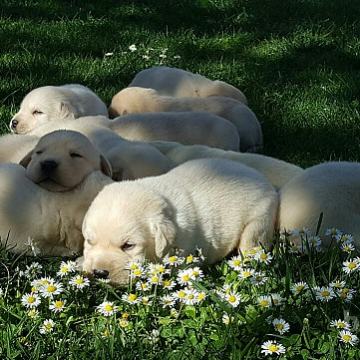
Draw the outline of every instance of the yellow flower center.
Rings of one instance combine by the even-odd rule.
[[[141,276],[142,274],[142,273],[141,269],[135,269],[133,272],[134,275],[137,276]]]
[[[60,272],[62,273],[66,273],[70,271],[69,270],[68,266],[64,266],[60,268]]]
[[[113,311],[113,306],[110,304],[106,304],[104,307],[104,311],[109,312]]]
[[[234,295],[230,295],[228,299],[229,302],[231,303],[235,303],[237,299],[236,298]]]
[[[348,265],[348,267],[350,270],[354,270],[357,266],[358,265],[354,262],[350,262]]]
[[[180,298],[184,298],[186,295],[187,294],[183,291],[181,289],[178,293],[178,297]]]
[[[280,349],[279,348],[276,344],[271,344],[268,349],[268,350],[272,352],[276,352]]]
[[[268,257],[266,253],[262,253],[260,256],[260,259],[263,260],[267,260]]]
[[[37,300],[36,299],[34,296],[29,296],[28,299],[28,303],[32,304],[33,303]]]
[[[330,292],[327,290],[325,290],[321,292],[321,295],[324,297],[329,297],[330,296]]]
[[[204,300],[206,295],[204,294],[206,293],[199,293],[198,296],[198,300],[200,301]]]
[[[279,330],[283,330],[284,329],[284,325],[281,323],[277,323],[275,326],[276,329]]]
[[[57,300],[56,302],[55,300],[54,306],[57,308],[62,308],[64,304],[63,301],[59,300]]]
[[[155,283],[159,282],[159,278],[156,276],[152,276],[151,278],[151,282],[154,283]]]
[[[190,255],[186,257],[186,263],[189,264],[193,262],[193,257],[194,256]]]
[[[193,300],[195,297],[193,294],[188,294],[188,299]]]
[[[238,260],[234,260],[233,263],[234,266],[241,266],[241,260],[237,259]]]
[[[135,294],[129,294],[128,299],[130,301],[136,301],[137,299],[137,295]]]
[[[352,338],[351,335],[346,334],[342,336],[343,341],[346,342],[350,342]]]
[[[168,259],[170,263],[173,263],[177,261],[177,257],[175,256],[170,256],[172,257],[168,257],[170,258]]]
[[[49,285],[47,288],[47,291],[50,293],[52,293],[56,291],[57,289],[57,287],[53,285]]]
[[[171,286],[171,280],[164,280],[163,285],[166,286]]]
[[[269,301],[267,300],[261,300],[259,303],[260,306],[263,307],[268,307],[269,305]]]
[[[249,271],[244,271],[243,273],[243,277],[246,278],[250,277],[251,276],[251,272]]]
[[[188,282],[190,280],[190,276],[187,274],[186,274],[182,276],[182,280],[186,282]]]
[[[79,285],[83,284],[84,283],[84,279],[82,278],[77,278],[76,280],[75,278],[75,283]]]
[[[120,319],[119,322],[120,327],[124,328],[128,326],[129,324],[128,320],[124,319]]]

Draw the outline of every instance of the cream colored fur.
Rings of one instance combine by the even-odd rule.
[[[124,283],[128,280],[126,268],[129,261],[147,259],[154,261],[161,259],[176,247],[184,249],[186,253],[193,252],[197,246],[201,248],[209,263],[218,261],[234,250],[246,250],[262,243],[266,247],[272,238],[278,203],[278,194],[268,181],[258,172],[246,166],[225,159],[202,159],[191,161],[177,167],[166,174],[160,176],[112,184],[105,187],[93,201],[84,219],[83,232],[85,239],[83,269],[88,272],[96,270],[108,270],[113,282]]]
[[[152,141],[157,140],[176,141],[185,144],[202,144],[228,150],[239,150],[240,141],[236,127],[229,121],[216,115],[205,112],[161,112],[157,113],[151,113],[133,114],[119,117],[111,121],[110,128],[122,137],[129,140]]]
[[[314,234],[315,234],[320,214],[323,213],[323,217],[320,232],[323,235],[326,229],[335,227],[345,232],[353,235],[358,247],[360,244],[360,164],[348,162],[328,162],[308,168],[300,175],[296,177],[282,188],[280,192],[280,199],[279,224],[280,230],[286,229],[289,230],[307,228]]]
[[[249,151],[253,152],[258,150],[262,147],[263,143],[261,126],[253,112],[244,104],[231,98],[214,96],[207,98],[196,98],[190,97],[178,98],[167,96],[161,96],[155,90],[136,87],[131,87],[123,90],[118,93],[113,97],[109,110],[112,114],[121,116],[128,114],[150,112],[168,112],[205,111],[217,115],[226,119],[233,123],[238,129],[240,140],[240,147],[241,151]]]
[[[83,240],[81,229],[83,218],[91,202],[103,186],[113,181],[99,169],[104,170],[100,153],[93,147],[87,139],[79,134],[66,134],[64,143],[64,132],[55,132],[42,139],[31,155],[25,158],[23,162],[27,169],[17,164],[0,164],[0,231],[1,243],[7,247],[11,252],[32,254],[31,247],[27,246],[30,241],[41,255],[49,255],[68,256],[82,252]],[[36,165],[44,160],[55,160],[59,162],[57,173],[41,179],[41,169]],[[54,150],[61,142],[62,150],[61,155],[56,151],[58,158],[54,159]],[[83,158],[72,159],[70,153],[76,150]],[[55,192],[46,190],[45,188],[56,190]],[[67,163],[72,160],[72,166]],[[35,180],[39,184],[36,184],[31,180]],[[49,146],[52,142],[54,147]]]
[[[82,116],[99,115],[103,115],[108,116],[106,105],[103,102],[97,95],[88,88],[84,86],[76,84],[69,84],[61,86],[46,86],[34,89],[25,96],[20,106],[20,110],[15,114],[10,123],[10,128],[14,133],[25,134],[38,127],[47,123],[67,119],[74,119]]]
[[[155,89],[161,95],[177,97],[198,97],[223,96],[233,98],[246,104],[247,100],[244,94],[239,90],[230,84],[217,80],[213,81],[199,74],[195,74],[178,68],[174,68],[163,66],[158,66],[143,70],[136,75],[128,87],[139,87]]]
[[[191,145],[187,146],[172,142],[155,141],[150,143],[165,155],[173,162],[173,166],[179,165],[189,160],[201,158],[221,158],[239,162],[255,169],[261,173],[271,182],[274,187],[278,189],[296,176],[303,173],[303,169],[295,165],[278,159],[263,155],[258,154],[242,153],[231,151],[225,151],[220,149],[216,149],[200,145]]]

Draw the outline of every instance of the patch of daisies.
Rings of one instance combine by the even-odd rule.
[[[330,319],[326,314],[326,306],[342,306],[350,310],[357,291],[354,285],[358,284],[360,269],[360,258],[355,256],[356,250],[352,236],[342,233],[336,229],[329,229],[325,235],[332,240],[339,252],[337,277],[328,282],[317,283],[314,276],[311,281],[294,276],[285,283],[282,278],[278,279],[274,270],[277,266],[277,261],[286,255],[296,259],[323,253],[320,237],[312,235],[306,229],[282,234],[280,245],[271,252],[259,247],[225,260],[216,270],[220,271],[215,280],[205,273],[202,266],[204,259],[200,249],[193,255],[182,256],[180,252],[165,257],[160,263],[132,262],[128,264],[129,284],[126,289],[114,289],[103,280],[92,280],[76,271],[76,263],[72,261],[62,261],[54,276],[41,276],[43,269],[41,264],[34,262],[17,271],[19,277],[29,281],[29,290],[20,296],[20,301],[29,318],[40,319],[38,332],[43,335],[54,333],[60,314],[72,314],[70,309],[77,295],[87,291],[87,295],[91,295],[90,285],[105,286],[110,289],[102,302],[95,304],[90,311],[105,319],[116,319],[118,327],[130,332],[143,308],[148,313],[152,312],[180,321],[187,308],[208,308],[224,326],[243,326],[248,314],[265,319],[265,337],[259,347],[259,351],[263,356],[287,354],[286,337],[291,335],[292,328],[299,330],[299,326],[289,314],[289,310],[297,307],[316,306],[324,312],[329,332],[347,349],[358,345],[358,321],[347,313],[347,319]],[[102,337],[111,336],[110,325],[103,327]],[[6,296],[6,289],[1,288],[0,298]],[[160,334],[151,332],[153,338],[159,340]]]

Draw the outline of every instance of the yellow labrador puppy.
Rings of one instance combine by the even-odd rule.
[[[359,247],[360,243],[360,164],[349,162],[328,162],[311,167],[307,169],[300,175],[296,177],[282,188],[280,192],[280,200],[279,225],[281,230],[289,230],[307,228],[314,234],[315,234],[320,214],[323,213],[323,217],[320,230],[320,234],[324,234],[325,230],[329,228],[337,228],[354,236],[355,242]]]
[[[135,179],[148,176],[153,176],[162,174],[171,169],[171,161],[156,148],[144,142],[135,142],[124,139],[109,129],[110,121],[107,117],[100,116],[76,118],[76,121],[68,120],[54,122],[37,128],[31,133],[40,136],[59,129],[64,129],[77,131],[88,137],[91,141],[109,161],[113,170],[113,180]]]
[[[85,238],[83,268],[86,272],[108,274],[113,282],[126,283],[129,276],[126,268],[129,261],[149,259],[155,261],[170,253],[174,247],[181,248],[188,252],[194,251],[196,247],[201,248],[209,263],[218,261],[234,250],[245,250],[261,244],[268,245],[272,238],[278,203],[278,194],[268,181],[258,172],[248,167],[228,160],[218,159],[203,159],[190,161],[161,176],[112,184],[105,187],[93,201],[84,219],[83,232]]]
[[[175,141],[185,144],[201,144],[228,150],[239,151],[240,139],[236,127],[229,121],[216,115],[205,112],[160,112],[158,113],[150,113],[134,114],[118,117],[110,122],[110,128],[122,137],[129,140],[152,141],[156,140]]]
[[[153,88],[161,95],[177,97],[198,97],[223,96],[233,98],[246,104],[247,100],[245,96],[240,90],[225,82],[217,80],[213,81],[199,74],[195,74],[178,68],[173,68],[165,66],[158,66],[143,70],[136,75],[128,87],[134,87]]]
[[[176,166],[190,160],[202,158],[221,158],[239,162],[255,169],[264,175],[272,184],[276,189],[280,189],[286,183],[296,176],[302,174],[304,170],[302,168],[290,163],[268,156],[258,154],[242,153],[231,151],[226,151],[201,145],[188,145],[188,146],[173,142],[155,141],[150,143],[165,155],[170,160],[173,162],[173,166]]]
[[[81,230],[83,218],[91,202],[104,185],[111,183],[111,168],[103,156],[95,149],[87,138],[78,133],[67,131],[58,131],[43,137],[30,154],[23,159],[22,166],[15,164],[0,164],[0,230],[1,242],[11,251],[18,253],[31,253],[29,245],[30,241],[41,255],[52,255],[67,256],[82,252],[83,244],[83,238]]]
[[[34,89],[25,96],[20,106],[20,110],[15,114],[10,123],[10,128],[12,132],[19,134],[26,134],[37,127],[52,121],[57,121],[65,119],[74,119],[82,116],[93,115],[103,115],[108,116],[107,108],[101,99],[87,87],[77,84],[70,84],[61,86],[46,86]]]
[[[161,96],[154,89],[135,87],[131,87],[122,90],[113,97],[109,110],[113,116],[120,116],[128,114],[150,112],[166,112],[205,111],[217,115],[226,119],[233,123],[238,129],[240,140],[240,150],[245,151],[254,152],[258,150],[262,147],[263,143],[261,126],[254,113],[244,104],[231,98],[226,97],[214,96],[207,98],[198,98],[190,97],[178,98],[167,96]]]

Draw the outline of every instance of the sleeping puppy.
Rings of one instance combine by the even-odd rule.
[[[164,175],[112,184],[104,188],[93,201],[84,219],[83,232],[85,238],[83,268],[86,272],[108,274],[114,283],[124,283],[128,282],[128,273],[126,269],[128,262],[147,259],[157,261],[173,251],[175,247],[184,249],[186,253],[193,252],[197,247],[201,248],[209,263],[213,263],[221,259],[234,250],[243,251],[261,244],[268,245],[272,238],[278,203],[278,194],[268,181],[258,172],[248,167],[228,160],[218,159],[203,159],[190,161],[177,167]]]
[[[158,113],[150,113],[134,114],[118,117],[110,122],[110,128],[122,137],[129,140],[152,141],[156,140],[175,141],[184,144],[201,144],[228,150],[238,151],[240,142],[239,136],[236,127],[229,121],[216,115],[205,112],[160,112]]]
[[[261,126],[254,113],[244,104],[231,98],[226,97],[214,96],[207,98],[198,98],[190,97],[178,98],[167,96],[161,96],[154,89],[135,87],[131,87],[122,90],[113,97],[109,110],[113,116],[120,116],[128,114],[151,112],[174,112],[205,111],[217,115],[230,121],[237,127],[240,139],[240,151],[255,152],[262,148],[263,142]]]
[[[280,194],[279,226],[281,230],[290,230],[308,228],[312,234],[316,233],[318,221],[321,213],[323,214],[320,230],[320,235],[324,234],[326,229],[331,228],[336,228],[349,234],[353,235],[356,245],[360,247],[360,164],[349,162],[328,162],[311,167],[307,169],[301,174],[294,178],[281,189]],[[325,244],[329,243],[331,239],[324,237]]]
[[[20,106],[20,110],[15,115],[10,122],[10,127],[11,131],[17,134],[26,134],[35,128],[52,121],[57,121],[65,119],[74,119],[82,116],[93,115],[103,115],[108,116],[106,105],[103,102],[97,95],[88,88],[84,86],[76,84],[70,84],[61,86],[46,86],[34,89],[25,96]]]
[[[89,138],[93,145],[97,147],[110,163],[113,170],[113,179],[117,181],[122,180],[136,179],[148,176],[153,176],[162,174],[171,169],[171,161],[156,148],[144,142],[127,141],[109,129],[110,123],[109,119],[103,116],[89,116],[79,118],[74,121],[70,120],[66,120],[49,123],[34,130],[32,133],[41,136],[59,129],[64,129],[77,131]]]
[[[176,166],[190,160],[202,158],[219,158],[231,160],[251,167],[263,174],[271,183],[276,189],[280,189],[285,184],[296,176],[301,174],[304,170],[302,168],[290,163],[268,156],[258,154],[242,153],[231,151],[226,151],[201,145],[183,145],[175,142],[155,141],[153,142],[149,143],[160,151]]]
[[[233,86],[222,81],[217,80],[213,81],[199,74],[195,74],[178,68],[173,68],[165,66],[156,66],[142,71],[137,74],[128,87],[136,87],[151,88],[155,90],[161,95],[177,97],[198,97],[221,96],[229,97],[247,104],[247,100],[244,94],[239,90]]]
[[[11,252],[31,254],[28,244],[30,239],[41,255],[69,256],[82,252],[83,240],[81,229],[83,218],[91,202],[104,185],[111,183],[111,168],[103,156],[95,149],[87,138],[78,133],[67,131],[57,131],[42,138],[30,154],[23,159],[22,166],[14,164],[0,164],[0,231],[1,241]]]

